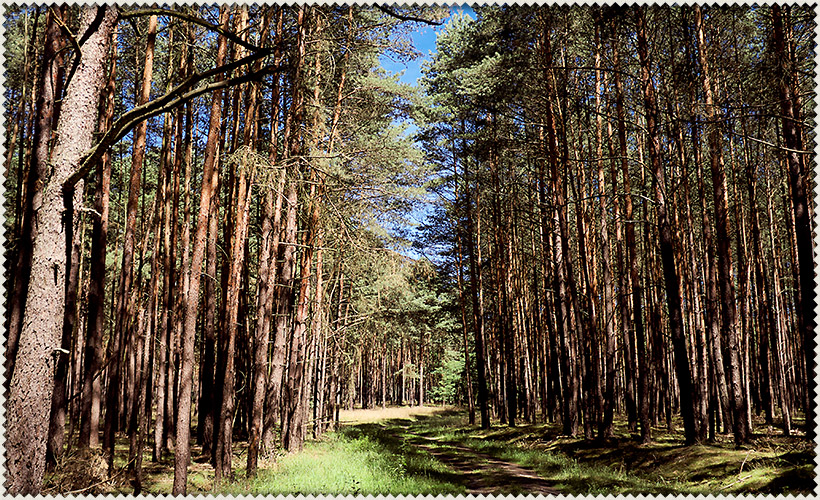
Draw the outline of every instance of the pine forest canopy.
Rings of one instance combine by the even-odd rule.
[[[704,443],[729,432],[738,446],[749,444],[759,426],[778,425],[784,434],[814,437],[815,286],[812,257],[814,113],[813,10],[805,6],[475,6],[468,16],[448,7],[231,5],[155,7],[42,5],[6,7],[5,229],[9,272],[5,290],[6,487],[9,493],[41,493],[45,475],[71,447],[101,452],[113,476],[116,439],[128,439],[126,467],[135,495],[143,490],[143,448],[148,445],[154,462],[174,462],[173,494],[186,494],[193,441],[221,484],[235,477],[234,441],[248,441],[246,475],[255,476],[261,457],[302,449],[305,440],[338,428],[340,408],[433,403],[464,405],[483,429],[495,422],[561,422],[564,434],[606,441],[619,417],[648,444],[653,426],[682,427],[684,444]],[[421,58],[412,33],[434,27],[437,50],[424,58],[417,86],[382,67],[389,58],[403,63]],[[420,212],[429,214],[419,228],[411,222]]]

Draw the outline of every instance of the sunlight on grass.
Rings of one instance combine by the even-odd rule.
[[[560,427],[554,424],[522,425],[514,428],[498,425],[487,431],[468,425],[464,411],[451,411],[430,418],[423,417],[409,425],[408,432],[425,439],[444,450],[448,445],[458,444],[494,458],[519,464],[556,483],[556,488],[566,494],[632,494],[807,493],[814,489],[813,453],[800,441],[761,437],[749,448],[737,449],[729,442],[682,447],[680,436],[655,429],[656,442],[643,446],[635,442],[626,430],[608,443],[600,444],[560,435]],[[398,422],[393,429],[397,433],[402,427]]]
[[[350,435],[341,433],[330,435],[320,441],[307,444],[303,452],[283,457],[274,467],[268,470],[260,470],[258,477],[251,482],[239,482],[220,490],[224,494],[303,494],[374,495],[382,494],[403,495],[452,494],[464,493],[464,488],[447,481],[449,473],[445,466],[431,458],[393,452],[385,445],[365,434]]]
[[[318,441],[307,442],[304,451],[287,455],[279,453],[260,462],[259,475],[252,480],[245,479],[246,444],[234,443],[234,482],[214,486],[214,471],[197,449],[189,469],[188,492],[194,494],[260,495],[264,494],[407,495],[464,494],[477,486],[464,479],[466,472],[495,493],[528,493],[510,482],[510,476],[498,472],[498,460],[527,468],[545,479],[550,488],[570,495],[623,494],[810,494],[816,486],[812,447],[803,439],[784,437],[776,433],[757,434],[752,446],[736,449],[729,436],[719,434],[717,442],[683,447],[680,432],[653,429],[654,443],[640,446],[622,421],[616,421],[615,436],[604,444],[561,435],[560,425],[544,423],[511,427],[495,424],[489,431],[468,424],[465,410],[432,406],[343,411],[341,420],[350,422]],[[88,494],[128,494],[134,490],[126,473],[117,474],[114,480],[106,480],[103,456],[98,453],[89,457],[67,455],[58,470],[47,474],[48,493],[79,491]],[[149,494],[170,494],[173,480],[173,456],[160,463],[152,463],[147,448],[144,452],[144,489]],[[124,467],[129,443],[118,439],[115,466]]]

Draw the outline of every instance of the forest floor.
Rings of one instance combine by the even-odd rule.
[[[245,479],[246,442],[236,443],[234,454],[236,481],[214,487],[212,467],[198,460],[196,448],[189,476],[189,494],[334,494],[341,495],[514,494],[673,494],[812,493],[815,487],[814,453],[805,439],[781,437],[777,430],[759,429],[753,444],[737,450],[728,436],[719,436],[716,443],[682,447],[682,434],[653,427],[654,443],[640,446],[622,422],[616,422],[615,437],[602,443],[560,435],[560,426],[553,424],[522,425],[512,428],[495,423],[489,431],[468,424],[466,410],[444,407],[404,407],[341,412],[342,428],[315,441],[309,441],[302,452],[260,460],[257,478]],[[105,482],[101,455],[88,458],[65,457],[63,466],[47,477],[46,493],[133,493],[124,473]],[[168,458],[161,464],[152,463],[147,453],[144,462],[145,493],[169,494],[173,478],[173,460]],[[117,467],[125,468],[118,446]],[[127,441],[122,441],[122,457],[127,454]]]

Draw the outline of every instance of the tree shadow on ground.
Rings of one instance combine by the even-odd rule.
[[[464,485],[463,477],[455,472],[438,470],[433,465],[428,454],[409,443],[399,435],[392,433],[386,429],[384,425],[377,423],[365,423],[356,425],[342,427],[339,432],[344,436],[350,439],[357,439],[366,438],[377,444],[386,460],[398,469],[402,470],[406,475],[430,478],[442,483],[448,483],[460,485]],[[400,426],[402,422],[410,422],[410,419],[391,419],[391,426]]]

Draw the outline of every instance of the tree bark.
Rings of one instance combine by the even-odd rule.
[[[598,431],[599,438],[607,438],[612,437],[615,400],[616,356],[615,315],[614,280],[612,276],[609,237],[609,227],[607,214],[609,201],[606,186],[603,157],[603,125],[601,97],[603,93],[603,84],[600,67],[601,63],[600,36],[601,24],[600,11],[596,11],[595,41],[596,89],[595,95],[596,103],[596,145],[597,149],[598,185],[601,215],[600,224],[600,238],[602,269],[604,313],[603,319],[606,333],[605,392],[603,400],[604,408]]]
[[[267,363],[272,315],[273,295],[276,272],[276,266],[272,259],[274,252],[274,241],[278,247],[278,223],[274,231],[273,223],[275,207],[281,210],[282,193],[266,188],[261,225],[257,306],[257,317],[253,356],[253,386],[250,433],[248,447],[248,455],[246,468],[248,477],[255,477],[258,464],[258,456],[262,439],[265,391],[267,383]],[[272,104],[272,118],[269,163],[276,165],[279,107],[279,77],[276,76],[271,98]],[[281,28],[282,8],[278,8],[278,24],[276,30],[275,44],[278,48],[282,38]],[[268,26],[273,10],[271,7],[264,20],[263,36],[267,36]],[[281,53],[277,48],[274,58],[277,65],[281,63]],[[258,90],[254,87],[254,99]]]
[[[187,278],[189,291],[184,303],[184,321],[181,339],[182,349],[176,435],[175,466],[173,495],[185,495],[187,490],[187,469],[190,458],[190,431],[191,405],[193,382],[194,345],[199,299],[200,272],[204,258],[210,206],[216,185],[216,165],[218,158],[218,143],[221,132],[221,106],[222,90],[217,88],[212,96],[210,122],[203,166],[203,178],[197,225]],[[227,53],[227,39],[223,36],[219,36],[216,65],[223,66]],[[220,26],[224,29],[228,28],[229,15],[227,7],[223,6],[220,10]],[[219,82],[225,76],[220,74],[216,77]]]
[[[106,400],[106,413],[104,435],[104,447],[108,454],[108,474],[112,476],[116,433],[119,429],[117,410],[120,406],[119,398],[121,343],[128,342],[129,346],[134,327],[133,321],[134,315],[133,264],[138,205],[140,200],[142,169],[144,165],[147,121],[142,121],[133,129],[134,139],[126,214],[121,273],[118,289],[118,307],[115,313],[116,323],[112,334],[114,338],[109,356],[109,387]],[[142,78],[142,83],[136,105],[144,105],[149,99],[153,72],[153,57],[157,26],[157,16],[152,16],[149,21],[146,43],[145,63]]]
[[[812,230],[807,185],[798,151],[802,151],[799,123],[796,119],[795,100],[797,92],[792,86],[792,77],[787,73],[791,59],[786,51],[783,24],[783,12],[780,5],[773,4],[771,8],[773,27],[772,35],[779,74],[779,80],[781,127],[784,144],[788,148],[785,155],[788,168],[791,202],[794,220],[794,232],[797,250],[797,264],[799,272],[799,287],[795,292],[798,329],[801,331],[808,385],[812,387],[815,373],[814,358],[815,349],[814,334],[815,317],[814,312],[816,299],[815,294]],[[808,392],[805,427],[807,439],[813,440],[815,433],[814,417],[815,413],[814,395],[817,389]]]
[[[654,85],[651,79],[646,30],[645,8],[637,7],[636,14],[638,51],[641,67],[641,82],[643,89],[648,135],[649,155],[654,177],[656,210],[660,236],[660,248],[670,328],[674,352],[676,373],[680,390],[681,410],[684,423],[685,442],[692,445],[697,439],[694,418],[695,411],[691,373],[683,327],[679,278],[675,262],[674,247],[674,237],[667,213],[665,176],[660,141],[658,136],[657,111]]]
[[[42,382],[52,377],[56,355],[60,347],[62,319],[66,299],[63,287],[66,272],[64,223],[72,223],[64,219],[63,208],[74,193],[64,190],[63,183],[79,165],[83,155],[92,145],[100,94],[105,84],[105,63],[117,13],[114,7],[86,7],[83,14],[83,64],[78,67],[67,90],[57,128],[58,135],[47,183],[42,192],[42,204],[35,209],[35,228],[30,289],[39,291],[27,299],[17,356],[18,368],[11,378],[7,408],[7,491],[11,494],[37,494],[42,486],[49,415],[53,384]]]
[[[81,424],[79,442],[80,447],[95,448],[99,445],[99,427],[101,395],[100,380],[103,358],[103,337],[105,329],[105,316],[104,311],[106,268],[105,264],[107,251],[109,211],[109,197],[112,166],[111,156],[108,152],[102,159],[97,171],[95,209],[100,216],[93,221],[87,306],[86,335],[82,397]],[[99,129],[107,129],[112,122],[115,109],[116,71],[116,44],[112,44],[111,66],[109,72],[109,77],[104,93],[103,118]]]
[[[751,433],[746,416],[746,402],[741,375],[740,357],[737,334],[737,315],[735,299],[735,289],[732,274],[732,261],[728,217],[728,191],[720,135],[717,122],[708,62],[708,47],[705,41],[702,10],[699,5],[695,5],[694,9],[699,51],[699,60],[702,71],[702,84],[705,100],[707,121],[712,124],[709,133],[710,161],[715,208],[717,251],[721,306],[721,329],[722,337],[727,340],[729,378],[731,387],[730,396],[733,430],[736,444],[741,445],[745,444],[751,439]]]
[[[32,150],[26,182],[25,195],[22,207],[21,237],[19,241],[15,271],[11,274],[13,282],[9,304],[9,319],[5,354],[6,366],[6,384],[10,384],[13,374],[24,317],[31,275],[36,213],[44,203],[43,189],[50,169],[49,162],[53,153],[50,146],[58,121],[64,74],[64,59],[63,50],[65,43],[61,35],[56,16],[66,17],[66,9],[57,10],[50,7],[46,16],[45,25],[45,45],[37,83],[34,129],[31,140]]]

